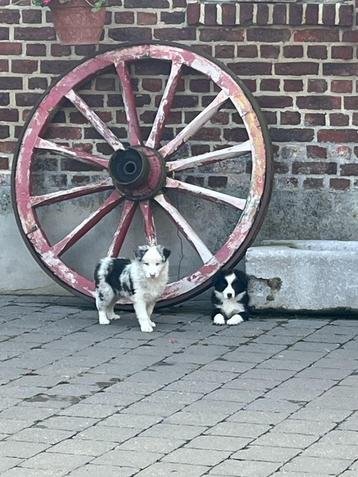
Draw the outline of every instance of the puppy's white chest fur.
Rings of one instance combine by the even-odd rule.
[[[238,314],[246,310],[245,309],[244,306],[240,303],[237,302],[238,297],[234,298],[226,299],[224,299],[220,308],[225,314],[225,315],[229,317],[237,313],[239,313]]]

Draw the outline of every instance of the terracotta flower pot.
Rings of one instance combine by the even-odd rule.
[[[98,43],[102,33],[105,21],[105,7],[96,12],[94,12],[86,0],[71,0],[70,2],[62,4],[57,0],[52,0],[49,6],[52,12],[54,26],[59,40],[63,44],[71,45],[88,44],[93,44]]]

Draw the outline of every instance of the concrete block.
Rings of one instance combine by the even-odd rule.
[[[358,311],[358,241],[352,241],[297,240],[289,241],[283,241],[264,241],[261,246],[249,248],[246,255],[246,271],[250,278],[249,289],[251,304],[255,310],[292,311],[332,311],[339,310]]]

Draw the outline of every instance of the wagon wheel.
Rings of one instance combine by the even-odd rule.
[[[155,241],[157,233],[152,209],[162,209],[188,243],[195,249],[201,262],[194,271],[169,283],[159,305],[175,304],[194,296],[209,287],[213,276],[219,269],[236,264],[258,232],[269,200],[272,176],[270,143],[266,125],[254,99],[241,81],[222,64],[209,57],[177,44],[152,42],[147,44],[129,44],[86,60],[62,77],[49,88],[31,114],[24,129],[14,161],[12,178],[13,202],[18,225],[28,248],[41,267],[55,280],[73,293],[94,299],[94,281],[63,260],[64,254],[115,209],[121,207],[121,212],[110,245],[101,256],[118,256],[129,231],[135,212],[141,214],[146,238],[149,242]],[[34,193],[32,185],[35,154],[44,152],[55,153],[72,161],[102,170],[105,177],[96,182],[47,193]],[[178,204],[169,198],[172,190],[205,202],[210,201],[232,209],[237,216],[234,227],[217,250],[211,250],[197,232],[197,224],[190,223],[178,209]],[[121,86],[123,106],[121,112],[126,117],[128,144],[121,140],[78,93],[79,87],[109,67],[114,67]],[[83,121],[94,128],[112,150],[109,156],[90,153],[82,149],[65,146],[45,137],[55,112],[65,100],[82,115]],[[214,84],[210,102],[169,140],[163,140],[166,125],[180,81],[187,71],[193,71],[203,75]],[[133,86],[132,65],[145,59],[164,62],[169,67],[164,89],[149,133],[143,134],[137,112],[136,95]],[[194,168],[205,169],[210,163],[220,167],[221,161],[234,160],[236,164],[250,154],[252,165],[247,197],[239,197],[178,179],[178,175]],[[230,145],[225,141],[214,150],[199,154],[187,153],[187,157],[172,157],[175,153],[209,122],[224,104],[229,106],[241,120],[248,138]],[[110,193],[96,210],[61,238],[51,242],[42,226],[39,211],[46,206],[76,199],[103,191]]]

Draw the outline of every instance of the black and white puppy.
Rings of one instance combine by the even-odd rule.
[[[248,320],[249,316],[248,311],[248,304],[249,300],[247,292],[248,278],[244,272],[237,270],[231,270],[229,271],[220,271],[216,276],[214,282],[214,288],[211,299],[212,303],[212,320],[215,325],[224,325],[225,323],[229,325],[236,325],[244,321]]]
[[[131,260],[124,258],[104,258],[100,261],[95,270],[96,298],[96,304],[99,315],[99,324],[109,324],[111,320],[120,318],[114,312],[114,307],[119,298],[127,298],[132,302],[142,332],[152,332],[155,325],[151,318],[155,304],[163,292],[168,281],[168,258],[170,254],[169,250],[159,245],[150,246],[139,246],[135,253],[135,259]]]

